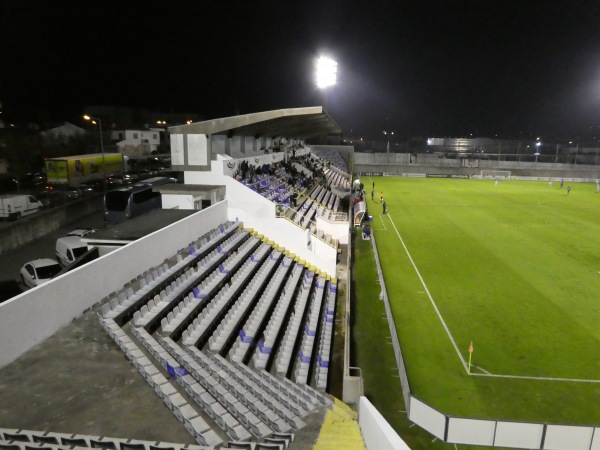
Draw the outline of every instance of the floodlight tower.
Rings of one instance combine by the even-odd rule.
[[[327,88],[335,85],[337,80],[337,62],[330,58],[321,56],[316,60],[316,70],[315,74],[317,87],[323,91],[323,95],[325,106],[327,106]]]

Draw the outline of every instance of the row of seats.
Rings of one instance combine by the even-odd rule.
[[[235,329],[237,329],[242,318],[254,300],[257,292],[266,282],[271,271],[276,265],[278,260],[275,256],[276,254],[271,253],[270,257],[265,260],[248,284],[224,316],[209,340],[209,347],[212,352],[220,352],[225,344],[228,340]],[[254,268],[248,267],[249,270]]]
[[[276,339],[279,334],[291,302],[295,292],[295,289],[300,279],[303,269],[303,265],[294,263],[291,276],[288,279],[283,289],[281,298],[271,315],[264,333],[264,339],[259,341],[255,351],[254,362],[255,369],[265,369],[272,355],[272,350],[275,345]]]
[[[316,215],[329,218],[339,210],[340,206],[340,198],[322,186],[316,186],[295,213],[292,220],[304,228],[307,228],[314,219]]]
[[[102,316],[106,318],[115,318],[125,311],[136,306],[141,301],[155,288],[162,285],[172,278],[176,278],[178,274],[203,252],[227,237],[232,232],[241,226],[240,222],[237,221],[233,222],[229,222],[214,229],[201,238],[202,246],[200,250],[196,248],[184,257],[179,252],[177,255],[177,263],[170,267],[166,262],[142,275],[139,281],[139,288],[135,292],[133,286],[127,286],[116,296],[112,298],[101,307]]]
[[[326,281],[324,277],[318,276],[316,282],[316,288],[310,304],[306,322],[305,321],[304,331],[296,365],[295,378],[296,383],[303,384],[307,384],[308,375],[311,364],[311,356],[313,352],[314,343],[316,338],[322,302]]]
[[[199,383],[190,378],[185,368],[181,367],[176,357],[163,346],[161,342],[156,341],[144,328],[133,328],[132,331],[134,335],[144,346],[167,370],[170,375],[175,378],[185,391],[202,409],[232,440],[246,440],[250,438],[250,434],[235,420],[231,417],[224,415],[224,410],[216,402],[215,398]],[[223,442],[200,415],[184,421],[186,428],[195,439],[200,442],[211,437],[213,442],[211,445],[219,445]],[[184,398],[178,393],[170,395],[176,405]],[[178,391],[173,386],[169,385],[169,391]],[[185,385],[181,379],[186,377],[189,382]],[[155,389],[163,389],[163,385],[159,385]],[[165,352],[169,356],[165,358]]]
[[[344,189],[350,189],[351,185],[351,176],[348,174],[344,174],[335,167],[331,167],[324,170],[325,175],[328,185],[335,186]]]
[[[196,270],[191,267],[163,290],[160,294],[161,301],[158,305],[155,298],[154,308],[151,301],[148,308],[141,307],[140,314],[134,313],[134,323],[138,326],[145,326],[152,322],[159,316],[169,316],[166,311],[173,308],[172,302],[178,299],[183,295],[200,279],[213,267],[225,259],[228,250],[234,248],[248,236],[248,232],[243,230],[238,230],[219,244],[211,251],[206,256],[202,257],[202,253],[198,253],[198,257],[203,258],[197,263]],[[197,301],[188,306],[191,312],[197,305]],[[181,302],[185,302],[184,298]]]
[[[256,404],[250,405],[255,411],[250,411],[247,404],[242,404],[238,399],[219,383],[213,368],[201,364],[202,360],[196,355],[188,352],[179,346],[169,338],[159,338],[159,342],[173,354],[177,361],[178,367],[184,370],[175,370],[178,382],[203,408],[208,415],[234,440],[247,440],[251,438],[250,429],[257,438],[264,438],[272,434],[272,428],[268,427],[263,419],[259,417]],[[287,430],[274,430],[276,431],[288,431]]]
[[[312,284],[314,277],[314,273],[310,271],[306,271],[302,281],[300,291],[296,299],[293,310],[287,324],[286,330],[279,348],[276,360],[276,371],[280,376],[285,377],[289,371],[295,342],[301,325],[303,316],[310,293]]]
[[[203,269],[215,266],[217,260],[221,263],[205,279],[188,294],[190,301],[186,303],[185,299],[180,303],[181,307],[177,306],[165,317],[161,321],[161,328],[163,332],[172,333],[187,320],[188,316],[194,312],[198,306],[199,302],[204,301],[215,288],[225,280],[231,276],[230,273],[252,250],[259,240],[254,237],[247,238],[240,246],[239,242],[249,234],[245,231],[237,236],[232,236],[234,239],[222,247],[218,245],[215,250],[218,257],[207,264],[203,265]],[[229,253],[234,247],[232,246],[238,246],[237,250],[229,255]],[[139,325],[134,322],[137,327]]]
[[[227,311],[227,307],[230,303],[234,295],[236,295],[248,277],[256,272],[258,266],[272,247],[264,242],[258,248],[246,261],[240,270],[233,275],[230,285],[223,287],[210,301],[199,316],[187,327],[183,334],[183,340],[186,345],[194,345],[203,338],[213,325],[217,319],[226,315]],[[259,273],[253,276],[245,291],[252,292],[252,288],[264,281],[269,270],[269,266],[259,269]],[[272,258],[266,259],[272,263]]]
[[[196,348],[188,347],[188,351],[202,367],[224,388],[244,406],[251,409],[253,413],[261,419],[268,427],[276,432],[281,432],[302,428],[306,425],[302,419],[313,411],[312,405],[303,398],[298,398],[295,394],[290,395],[287,389],[281,390],[279,383],[269,381],[264,383],[258,374],[245,366],[229,361],[217,354],[205,354]],[[240,367],[246,368],[250,373]]]
[[[232,361],[228,361],[219,355],[212,355],[213,360],[218,361],[227,366],[231,369],[236,368],[238,372],[245,375],[247,381],[253,381],[256,388],[262,387],[265,391],[269,393],[275,398],[278,397],[285,407],[289,401],[289,408],[300,416],[302,416],[301,408],[309,413],[314,411],[319,407],[333,403],[329,399],[308,385],[299,385],[286,378],[275,376],[264,370],[255,371],[246,365]]]
[[[325,302],[325,310],[323,316],[323,324],[320,336],[315,372],[315,386],[319,389],[325,390],[327,386],[328,373],[330,352],[332,343],[334,321],[337,290],[337,284],[333,281],[328,284]]]
[[[104,329],[110,329],[109,333],[125,354],[167,406],[182,423],[200,445],[214,447],[222,444],[223,440],[214,432],[195,409],[186,400],[171,383],[156,367],[142,351],[112,319],[101,319]],[[166,363],[165,368],[173,367]]]
[[[348,173],[349,171],[347,163],[338,151],[332,150],[316,149],[312,151],[312,156],[318,160],[323,166],[327,162],[329,163],[330,167],[334,167],[341,172]]]
[[[269,283],[240,331],[236,340],[229,353],[231,359],[235,361],[243,361],[251,345],[253,344],[262,325],[267,312],[270,308],[281,285],[293,262],[292,258],[285,256],[277,268]]]
[[[214,449],[210,446],[204,446],[140,440],[101,436],[29,430],[0,428],[0,449],[5,450],[53,450],[82,449],[129,450],[203,450]],[[279,441],[289,439],[286,434],[278,437]]]

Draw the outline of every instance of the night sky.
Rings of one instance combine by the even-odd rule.
[[[394,131],[399,136],[486,136],[517,137],[531,135],[577,137],[600,136],[600,1],[483,0],[479,1],[257,1],[61,1],[0,0],[0,99],[6,116],[17,119],[45,110],[44,119],[73,120],[81,115],[85,104],[107,104],[197,113],[206,119],[273,109],[323,105],[348,135],[376,138],[383,130]],[[320,53],[338,60],[338,84],[325,93],[316,89],[313,77],[313,63]]]

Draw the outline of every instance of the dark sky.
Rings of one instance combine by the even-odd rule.
[[[41,108],[63,121],[79,115],[85,104],[111,104],[198,113],[206,119],[265,110],[323,104],[347,134],[375,137],[390,129],[403,136],[516,136],[521,135],[600,136],[600,1],[483,0],[479,1],[300,1],[222,0],[200,1],[60,1],[0,0],[0,97],[5,113],[17,117]],[[338,60],[338,84],[325,94],[314,87],[313,64],[320,53]]]

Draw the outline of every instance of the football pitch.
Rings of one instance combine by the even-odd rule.
[[[500,181],[497,185],[493,180],[362,177],[367,193],[366,197],[392,311],[405,362],[412,394],[445,414],[464,417],[600,426],[600,196],[593,183],[570,183],[571,191],[567,194],[567,184],[530,181]],[[380,383],[372,377],[390,377],[389,370],[377,370],[362,366],[367,385]],[[354,274],[354,286],[367,283],[376,276],[371,268]],[[381,193],[387,205],[387,215],[382,215]],[[378,297],[378,287],[374,285],[369,301]],[[356,302],[368,301],[363,293]],[[375,181],[374,201],[370,196]]]

